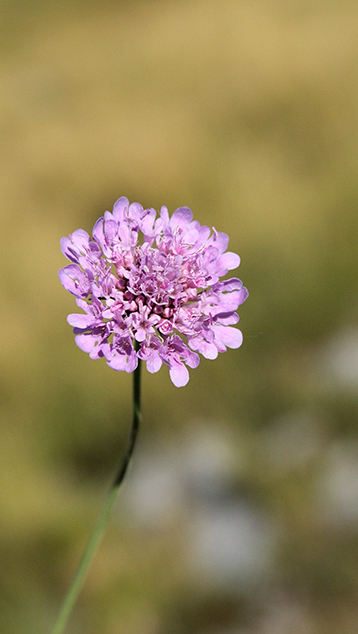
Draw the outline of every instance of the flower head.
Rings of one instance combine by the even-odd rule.
[[[241,260],[235,253],[227,252],[228,236],[192,220],[192,211],[187,207],[178,208],[169,219],[167,207],[162,207],[158,218],[155,209],[145,209],[138,203],[130,203],[123,196],[114,205],[112,213],[106,211],[93,228],[92,239],[82,228],[61,240],[62,253],[72,262],[59,271],[60,282],[76,297],[76,302],[83,314],[69,314],[68,322],[74,329],[76,344],[93,359],[104,357],[111,368],[131,372],[137,367],[138,358],[145,360],[149,372],[158,372],[163,362],[168,365],[172,382],[178,387],[186,385],[189,379],[188,367],[195,368],[199,363],[198,353],[209,359],[215,358],[228,347],[237,349],[242,343],[242,332],[233,326],[239,319],[236,310],[249,294],[238,278],[219,281],[229,270],[237,268]]]

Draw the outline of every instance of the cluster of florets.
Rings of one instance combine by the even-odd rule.
[[[63,287],[74,295],[78,306],[86,314],[69,314],[68,323],[73,326],[77,345],[93,359],[104,357],[111,368],[131,372],[137,367],[138,358],[146,361],[148,371],[152,373],[159,371],[163,361],[168,365],[172,382],[180,388],[189,381],[187,366],[194,368],[199,364],[198,352],[208,359],[214,359],[228,347],[237,349],[242,343],[242,331],[232,327],[239,319],[236,310],[249,294],[237,277],[219,282],[219,278],[239,265],[241,259],[235,253],[227,252],[228,236],[192,220],[192,211],[186,207],[178,208],[169,219],[167,207],[162,207],[159,217],[154,209],[145,209],[138,203],[130,203],[123,196],[114,204],[113,213],[106,211],[93,228],[93,240],[82,228],[60,241],[63,254],[73,263],[58,271]]]

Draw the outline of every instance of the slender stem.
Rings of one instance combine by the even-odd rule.
[[[87,544],[70,587],[65,598],[56,622],[52,630],[51,634],[62,634],[75,602],[81,590],[90,565],[100,543],[111,511],[119,489],[127,470],[134,449],[141,420],[141,406],[140,402],[141,388],[141,360],[138,358],[138,365],[133,374],[133,413],[132,424],[125,454],[122,460],[117,474],[109,491],[104,505],[90,536]]]

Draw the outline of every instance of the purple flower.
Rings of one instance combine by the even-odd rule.
[[[178,208],[169,219],[167,207],[162,207],[159,217],[154,209],[144,209],[137,203],[130,204],[123,196],[114,204],[113,213],[106,211],[93,228],[93,240],[82,228],[61,240],[62,253],[72,262],[59,271],[60,280],[64,287],[74,295],[78,306],[85,313],[68,315],[68,323],[73,326],[77,345],[94,359],[104,357],[111,368],[131,372],[137,367],[138,358],[145,360],[149,372],[158,372],[163,362],[168,365],[172,382],[178,387],[186,385],[189,379],[188,367],[195,368],[199,363],[198,353],[211,360],[229,348],[238,348],[242,342],[241,331],[233,327],[239,320],[236,310],[249,294],[238,278],[219,281],[230,270],[239,266],[240,258],[235,253],[227,252],[228,236],[192,220],[192,211],[186,207]]]

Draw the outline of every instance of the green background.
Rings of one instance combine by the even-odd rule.
[[[358,325],[358,169],[358,6],[350,0],[200,0],[107,2],[2,1],[0,5],[0,198],[1,202],[0,531],[0,630],[7,634],[44,634],[49,632],[125,445],[131,414],[131,376],[110,370],[103,361],[92,361],[76,347],[65,316],[75,310],[74,298],[61,287],[56,271],[67,263],[59,250],[59,239],[80,227],[90,232],[96,219],[122,195],[149,208],[190,206],[196,220],[230,234],[230,249],[239,253],[243,261],[238,272],[251,294],[240,310],[244,344],[212,361],[203,359],[184,389],[172,386],[166,369],[143,377],[143,424],[138,449],[106,535],[67,629],[72,634],[356,634],[358,618]]]

